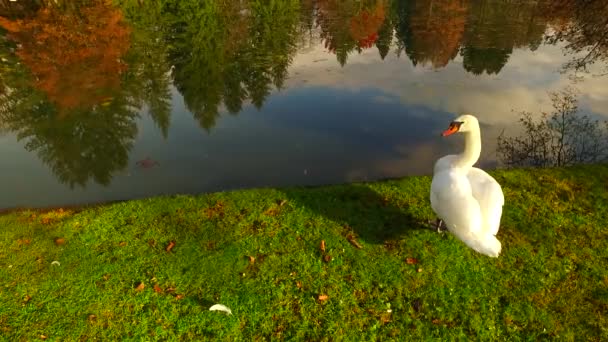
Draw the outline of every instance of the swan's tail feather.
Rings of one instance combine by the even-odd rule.
[[[478,252],[486,255],[492,257],[498,257],[501,251],[501,244],[499,240],[493,235],[489,235],[486,239],[478,242],[477,248],[473,247]]]

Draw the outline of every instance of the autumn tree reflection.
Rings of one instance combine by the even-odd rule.
[[[72,187],[76,185],[85,186],[91,180],[104,185],[109,184],[113,174],[127,166],[128,154],[137,131],[135,121],[137,114],[131,109],[126,97],[117,97],[106,106],[97,106],[91,110],[72,110],[69,115],[59,115],[57,106],[48,101],[46,94],[28,84],[28,71],[16,65],[11,75],[8,75],[11,91],[0,96],[0,121],[4,123],[8,129],[16,133],[17,139],[25,141],[25,148],[29,151],[37,153],[40,158],[53,172],[60,181]]]
[[[317,2],[317,22],[324,45],[330,52],[335,53],[338,61],[342,66],[346,64],[349,53],[356,51],[360,52],[364,49],[370,48],[376,45],[382,58],[388,53],[389,45],[392,38],[392,28],[386,25],[387,0],[340,1],[336,0],[322,0]]]
[[[397,29],[399,39],[401,39],[406,52],[414,65],[420,64],[424,65],[429,64],[436,69],[446,66],[458,53],[463,37],[468,7],[468,2],[460,0],[426,0],[406,2],[398,7],[401,14],[407,16],[399,25]],[[403,25],[410,26],[404,29]]]
[[[129,47],[130,30],[123,21],[121,12],[102,1],[90,1],[87,6],[78,7],[78,12],[64,11],[56,6],[43,7],[32,16],[12,21],[0,16],[0,25],[9,32],[9,38],[18,44],[17,55],[28,68],[35,79],[34,86],[44,92],[50,101],[57,105],[60,113],[64,113],[68,110],[89,108],[108,100],[120,87],[120,77],[127,67],[122,58]]]
[[[56,2],[54,6],[43,6],[32,13],[22,13],[18,19],[1,18],[0,25],[8,32],[3,38],[0,48],[6,64],[1,76],[7,90],[0,95],[0,120],[6,128],[16,133],[17,138],[25,142],[25,148],[29,151],[36,152],[42,161],[50,168],[60,181],[72,187],[76,185],[85,186],[90,180],[105,185],[109,184],[113,174],[125,168],[128,162],[128,153],[136,134],[136,105],[131,94],[124,91],[123,85],[127,76],[127,66],[123,58],[129,47],[130,29],[122,20],[121,14],[104,1],[81,2],[77,7]]]

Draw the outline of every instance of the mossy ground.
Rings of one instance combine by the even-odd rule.
[[[416,340],[434,338],[445,340],[608,340],[608,188],[608,166],[598,165],[569,168],[496,171],[492,173],[502,185],[506,200],[499,238],[504,250],[497,260],[475,253],[448,233],[440,234],[427,229],[426,221],[434,217],[428,201],[430,177],[415,177],[392,181],[313,188],[259,189],[191,196],[160,197],[73,210],[17,211],[0,215],[0,338],[8,340],[142,340],[170,339],[199,340],[212,339],[233,340]],[[215,302],[231,307],[233,315],[207,310]]]

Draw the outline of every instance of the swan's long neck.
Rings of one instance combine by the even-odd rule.
[[[480,131],[478,127],[474,127],[473,129],[464,133],[465,137],[465,145],[463,153],[458,155],[457,165],[461,167],[472,167],[476,163],[480,156],[481,150],[481,140]]]

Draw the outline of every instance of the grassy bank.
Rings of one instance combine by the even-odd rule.
[[[608,188],[608,166],[584,166],[566,169],[497,171],[492,173],[503,186],[506,202],[499,238],[503,245],[503,253],[497,260],[477,254],[450,235],[425,229],[425,220],[434,218],[428,200],[430,177],[419,177],[385,182],[304,189],[270,189],[147,199],[90,208],[82,210],[22,211],[0,215],[0,336],[5,340],[152,339],[210,339],[247,340],[290,339],[327,340],[416,339],[434,337],[449,339],[477,337],[484,340],[557,338],[567,340],[608,340]],[[233,315],[207,310],[217,302],[231,307]]]

